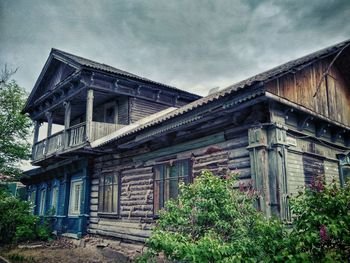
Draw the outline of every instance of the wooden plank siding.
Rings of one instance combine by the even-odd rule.
[[[324,73],[331,62],[331,58],[320,60],[293,73],[288,73],[278,78],[268,82],[266,84],[267,91],[303,106],[334,121],[350,126],[350,88],[344,77],[335,65],[331,67],[328,75],[324,78]],[[317,92],[316,90],[320,82],[321,83]],[[316,96],[314,97],[315,92]]]
[[[251,179],[250,172],[250,165],[249,152],[246,148],[248,144],[247,130],[233,135],[214,144],[203,146],[195,146],[191,149],[187,149],[170,155],[165,151],[160,155],[149,155],[153,152],[146,153],[151,157],[147,159],[141,158],[143,154],[135,155],[135,149],[132,150],[132,156],[125,152],[122,159],[119,155],[107,155],[100,157],[95,160],[90,199],[90,222],[88,232],[92,234],[98,234],[136,242],[144,242],[146,238],[150,235],[153,224],[153,185],[154,167],[158,162],[159,158],[165,159],[169,158],[180,159],[191,159],[192,168],[192,176],[197,176],[205,169],[212,171],[215,175],[223,175],[233,172],[239,171],[241,180],[245,182]],[[101,175],[115,172],[121,172],[121,180],[120,213],[118,218],[106,218],[98,215],[98,179]]]
[[[130,117],[130,123],[136,122],[137,121],[143,118],[153,114],[161,111],[169,107],[169,106],[159,103],[133,97],[129,97],[129,104],[130,114],[129,119]]]

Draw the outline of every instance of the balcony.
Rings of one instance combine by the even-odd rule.
[[[47,137],[46,139],[39,141],[33,145],[32,152],[32,159],[33,163],[37,163],[52,156],[53,156],[69,152],[82,147],[93,141],[103,137],[125,126],[125,125],[116,124],[100,122],[92,121],[91,124],[90,138],[88,139],[86,135],[86,131],[87,123],[83,122],[76,125],[70,127],[65,130],[58,132]]]

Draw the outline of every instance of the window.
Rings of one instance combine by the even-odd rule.
[[[70,195],[69,214],[72,215],[79,215],[80,213],[81,199],[83,182],[81,181],[72,181],[71,186]]]
[[[350,177],[350,164],[348,165],[346,165],[342,166],[342,172],[344,180],[344,183],[349,183]]]
[[[36,190],[32,190],[30,193],[30,195],[28,197],[28,201],[31,203],[32,207],[32,211],[33,215],[35,211],[36,195]]]
[[[117,174],[109,175],[105,175],[101,176],[99,186],[99,212],[103,213],[107,213],[118,214],[119,200],[119,174],[115,173]]]
[[[46,198],[46,189],[44,189],[40,191],[40,199],[39,214],[41,216],[45,214],[45,210]]]
[[[343,185],[350,182],[350,153],[346,155],[341,155],[339,156],[340,166],[340,174],[342,185]]]
[[[57,213],[58,203],[58,198],[59,190],[58,186],[54,186],[52,189],[51,209],[53,210],[54,215],[58,214]]]
[[[179,191],[179,182],[189,183],[191,178],[190,177],[190,160],[183,160],[172,163],[157,165],[155,169],[154,188],[154,213],[157,213],[160,209],[164,207],[165,202],[172,198],[177,198]]]

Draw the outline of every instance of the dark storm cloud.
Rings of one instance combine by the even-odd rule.
[[[205,96],[209,89],[216,86],[224,87],[242,79],[297,57],[343,40],[350,37],[350,1],[317,0],[313,1],[281,1],[275,0],[260,1],[254,0],[244,1],[73,1],[10,1],[0,0],[0,62],[21,67],[16,77],[21,85],[30,90],[39,74],[51,48],[55,47],[159,81]]]

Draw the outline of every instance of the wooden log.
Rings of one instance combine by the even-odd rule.
[[[129,240],[139,242],[145,243],[146,239],[145,237],[141,237],[137,236],[123,234],[111,232],[110,231],[106,231],[97,229],[90,229],[87,231],[91,234],[96,234],[104,236],[108,236],[113,237],[124,240]]]
[[[143,174],[127,175],[128,176],[123,175],[122,178],[122,182],[124,183],[132,181],[139,180],[152,179],[153,177],[153,173],[148,173],[150,174]]]

